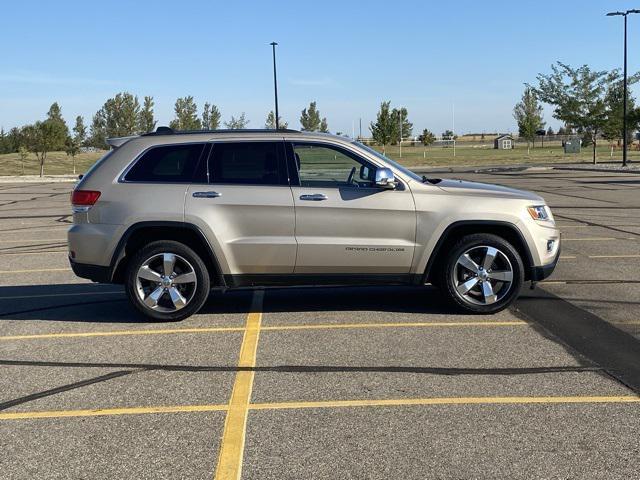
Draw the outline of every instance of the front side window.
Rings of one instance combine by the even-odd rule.
[[[335,188],[348,187],[373,187],[375,183],[375,167],[364,160],[356,156],[330,146],[315,144],[293,144],[294,155],[299,174],[301,187],[331,187]]]
[[[126,174],[125,181],[136,182],[179,183],[191,181],[205,144],[177,144],[154,147],[146,151]]]
[[[214,144],[208,167],[209,183],[259,185],[288,185],[288,178],[284,156],[284,146],[282,142],[223,142]]]

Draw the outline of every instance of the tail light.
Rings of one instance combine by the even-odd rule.
[[[73,213],[80,213],[87,212],[97,201],[101,195],[101,191],[81,190],[74,190],[71,195],[71,199],[72,209]]]

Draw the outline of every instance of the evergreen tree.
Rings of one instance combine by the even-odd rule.
[[[127,92],[117,93],[115,97],[108,99],[98,112],[97,111],[92,120],[90,139],[88,143],[94,147],[104,149],[106,146],[105,138],[121,137],[133,135],[138,131],[140,112],[140,105],[137,97]]]
[[[243,112],[240,116],[236,118],[237,117],[232,116],[230,120],[224,123],[226,128],[234,130],[241,129],[245,129],[250,121],[245,118],[245,113]]]
[[[412,123],[408,121],[408,113],[406,108],[403,107],[399,109],[394,108],[391,113],[392,131],[392,143],[395,144],[399,143],[400,137],[405,138],[411,137],[412,133],[413,125]],[[402,128],[400,128],[400,123],[402,123]]]
[[[145,96],[144,99],[142,108],[139,113],[138,118],[138,124],[137,129],[139,133],[146,133],[154,131],[157,122],[154,118],[154,102],[152,96]]]
[[[422,133],[419,138],[423,145],[428,146],[434,143],[436,139],[434,134],[430,131],[428,129],[424,129]]]
[[[393,135],[393,127],[389,101],[382,101],[379,112],[377,113],[376,122],[371,122],[369,127],[374,141],[379,145],[382,145],[384,154],[386,145],[392,141]]]
[[[302,131],[310,131],[312,132],[319,131],[328,132],[328,127],[326,118],[321,118],[320,113],[318,109],[315,101],[310,103],[308,108],[303,109],[300,119],[301,127]]]
[[[521,100],[514,108],[513,114],[519,129],[519,136],[527,140],[527,149],[529,155],[530,142],[535,142],[536,132],[544,128],[545,123],[542,119],[542,107],[538,102],[535,92],[528,86],[524,92]]]
[[[77,116],[76,119],[75,125],[73,128],[74,136],[73,138],[78,147],[83,146],[86,140],[87,134],[86,128],[84,124],[84,120],[82,116]]]
[[[65,141],[68,134],[68,128],[66,123],[62,116],[61,108],[57,102],[55,102],[51,105],[47,115],[47,120],[44,122],[49,122],[54,127],[50,130],[53,131],[51,139],[54,143],[50,147],[51,151],[63,150],[65,147]]]
[[[199,130],[202,128],[202,124],[197,114],[197,106],[192,96],[188,96],[186,97],[178,98],[175,103],[175,119],[170,122],[170,127],[175,130]]]
[[[213,104],[205,103],[202,115],[202,129],[207,130],[215,130],[220,127],[220,123],[221,115],[219,110],[217,106]]]
[[[547,130],[546,134],[547,136],[551,136],[555,135],[553,128],[550,126]]]
[[[268,114],[265,123],[265,128],[268,129],[274,129],[276,128],[275,119],[275,114],[273,110],[271,110]],[[282,117],[279,117],[279,128],[284,129],[288,128],[288,123],[282,120]]]

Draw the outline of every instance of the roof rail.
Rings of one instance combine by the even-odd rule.
[[[207,134],[224,133],[244,133],[248,134],[253,133],[301,133],[297,130],[289,129],[229,129],[201,130],[175,130],[166,126],[158,126],[156,131],[143,134],[142,136],[169,135]]]

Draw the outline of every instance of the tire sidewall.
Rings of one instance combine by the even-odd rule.
[[[202,260],[192,249],[181,243],[174,241],[156,241],[146,246],[136,253],[129,263],[126,276],[125,289],[130,302],[136,309],[146,317],[156,321],[179,321],[197,312],[207,300],[210,289],[210,280],[206,265]],[[197,281],[196,290],[190,302],[183,308],[174,312],[157,312],[146,307],[137,295],[137,271],[146,260],[160,253],[174,253],[186,259],[192,265]]]
[[[467,312],[481,314],[489,314],[498,312],[508,307],[518,296],[524,281],[524,268],[522,260],[516,249],[510,243],[498,236],[490,234],[475,234],[464,237],[453,246],[445,263],[442,274],[441,285],[445,287],[447,295],[455,305]],[[479,305],[468,302],[458,293],[455,285],[454,270],[457,260],[466,250],[482,245],[495,247],[506,255],[510,262],[513,270],[513,279],[509,293],[496,303],[488,305]]]

